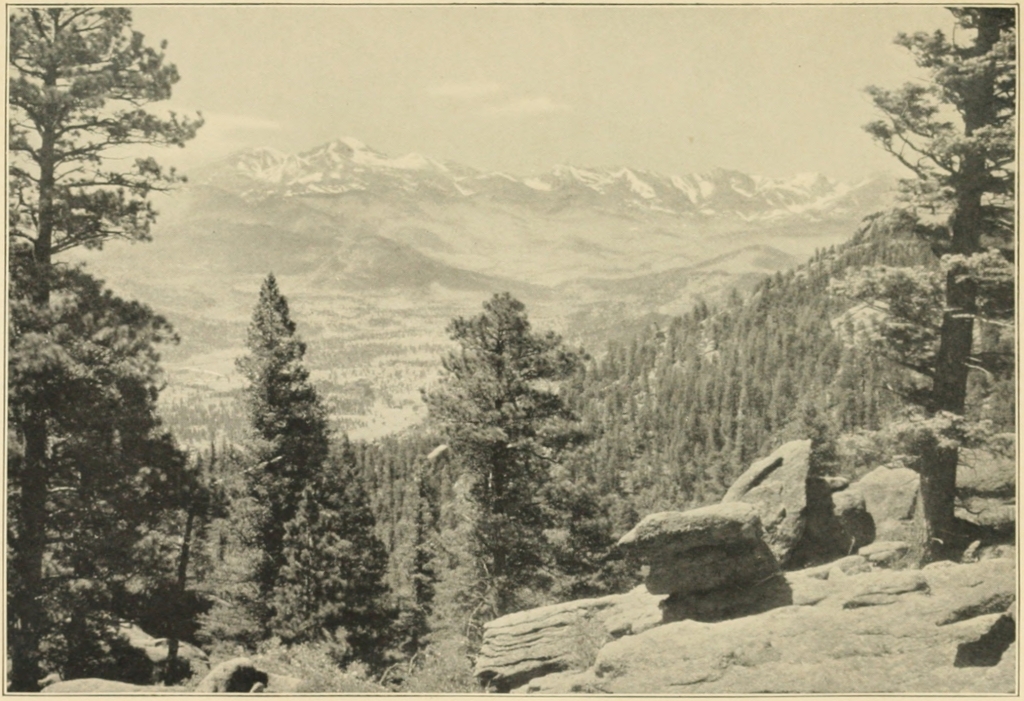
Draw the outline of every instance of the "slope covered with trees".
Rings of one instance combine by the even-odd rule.
[[[996,444],[1016,427],[1012,214],[1015,95],[1014,15],[999,8],[953,10],[968,39],[957,44],[940,34],[898,38],[932,74],[932,84],[870,92],[885,118],[867,129],[912,171],[901,208],[869,217],[848,243],[819,252],[807,263],[719,301],[705,303],[590,355],[531,325],[525,306],[507,293],[492,296],[478,315],[450,321],[451,350],[439,360],[440,382],[424,394],[428,422],[369,444],[330,430],[329,412],[306,368],[306,349],[273,274],[262,285],[241,359],[248,432],[245,442],[189,455],[163,430],[155,407],[161,381],[157,346],[175,339],[167,323],[143,304],[118,298],[82,269],[61,265],[53,256],[74,246],[97,247],[111,237],[145,239],[154,216],[145,195],[177,179],[147,158],[121,173],[105,172],[104,149],[134,143],[182,144],[195,134],[195,121],[152,118],[138,106],[168,97],[178,74],[131,29],[127,10],[45,9],[18,10],[12,18],[8,513],[8,631],[12,691],[35,690],[44,670],[70,677],[135,675],[133,653],[116,637],[117,623],[131,621],[169,639],[168,684],[180,640],[221,652],[276,650],[364,673],[403,691],[472,691],[471,661],[486,621],[522,608],[630,590],[640,575],[616,550],[616,540],[648,513],[716,502],[751,462],[787,440],[812,438],[815,468],[849,477],[886,463],[919,471],[927,529],[922,558],[954,557],[963,549],[952,507],[961,448]],[[126,107],[97,111],[103,99]]]

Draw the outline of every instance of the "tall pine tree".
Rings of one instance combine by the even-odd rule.
[[[168,99],[179,76],[160,51],[147,47],[141,34],[131,29],[131,12],[125,8],[41,7],[16,9],[9,17],[9,199],[9,245],[20,303],[34,305],[36,326],[54,322],[58,315],[49,313],[53,298],[70,279],[62,275],[53,257],[79,245],[98,249],[108,238],[147,239],[155,214],[146,197],[151,191],[169,186],[179,178],[150,158],[139,159],[126,168],[105,157],[113,148],[142,144],[183,145],[194,136],[202,120],[158,117],[146,111],[148,104]],[[19,468],[12,481],[8,513],[20,524],[10,541],[9,572],[18,585],[9,588],[11,632],[17,640],[12,649],[12,691],[34,690],[39,676],[39,646],[46,627],[44,564],[52,512],[48,498],[54,473],[58,395],[39,386],[39,391],[21,393],[8,414],[11,434],[19,444]],[[40,337],[11,330],[11,344],[25,344],[18,351],[22,358],[37,352],[40,365],[60,356],[26,344]]]
[[[388,560],[387,550],[374,533],[374,520],[365,491],[355,469],[355,459],[345,440],[338,458],[330,460],[328,466],[302,492],[295,517],[284,526],[283,562],[273,594],[274,617],[271,621],[272,632],[286,643],[326,641],[342,644],[335,651],[335,659],[341,665],[356,659],[379,671],[391,638],[394,613],[388,605],[389,589],[385,582]]]
[[[481,621],[515,611],[521,591],[535,584],[545,561],[544,529],[550,525],[540,496],[549,478],[549,468],[568,435],[558,424],[572,418],[557,390],[557,383],[570,377],[579,365],[580,355],[565,348],[560,337],[552,332],[541,334],[532,331],[523,304],[506,293],[498,294],[484,304],[484,313],[471,319],[455,318],[448,327],[449,336],[461,346],[442,360],[444,371],[440,387],[426,396],[430,417],[447,435],[457,461],[471,480],[470,492],[475,505],[473,547],[479,573],[479,601],[472,602],[473,615]]]
[[[897,39],[930,74],[930,82],[909,83],[896,90],[868,88],[884,118],[865,127],[881,145],[914,174],[902,183],[908,227],[927,240],[941,263],[941,276],[921,270],[867,272],[872,279],[855,290],[864,298],[878,297],[889,305],[901,305],[908,314],[892,313],[882,334],[893,344],[894,355],[926,381],[914,397],[924,411],[916,435],[926,531],[925,558],[934,559],[954,554],[957,538],[954,507],[959,435],[965,411],[971,370],[999,371],[1008,365],[997,350],[976,345],[975,323],[1004,325],[1013,317],[1013,227],[1015,206],[1016,102],[1016,13],[1014,7],[951,8],[961,37],[951,39],[942,32],[900,35]],[[939,296],[939,304],[926,305],[930,296]]]
[[[296,516],[304,493],[319,477],[329,453],[327,414],[302,362],[307,347],[295,334],[296,327],[290,316],[288,305],[271,273],[264,281],[248,332],[247,344],[249,354],[238,359],[237,366],[249,383],[245,391],[252,431],[251,458],[254,464],[246,472],[247,489],[253,503],[252,543],[260,552],[254,575],[259,592],[257,618],[266,630],[274,614],[272,596],[279,572],[286,562],[285,545],[286,524]]]
[[[60,292],[44,312],[21,290],[22,277],[15,273],[10,295],[11,333],[8,360],[9,422],[8,467],[8,530],[11,546],[8,571],[8,641],[12,664],[12,688],[25,689],[35,685],[39,668],[94,677],[104,664],[101,640],[110,638],[109,625],[119,617],[135,618],[140,612],[129,595],[141,582],[166,583],[173,579],[173,557],[163,557],[156,547],[167,513],[177,506],[177,497],[166,487],[183,479],[186,461],[155,415],[160,376],[155,345],[172,337],[168,324],[143,305],[119,299],[82,271],[72,270],[57,274]],[[47,450],[43,473],[29,459],[29,443],[20,429],[40,407],[45,407]],[[46,487],[43,513],[26,515],[23,502],[37,479]],[[32,565],[25,545],[39,537],[42,562]]]

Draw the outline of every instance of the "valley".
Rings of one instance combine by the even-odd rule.
[[[294,156],[265,149],[247,150],[189,173],[189,183],[154,201],[161,214],[149,244],[109,243],[103,252],[74,254],[119,293],[144,301],[173,322],[182,341],[162,352],[167,384],[160,401],[165,420],[184,444],[239,439],[245,420],[235,403],[242,383],[233,361],[244,352],[245,332],[261,281],[270,271],[276,275],[308,348],[306,362],[329,405],[335,428],[366,440],[397,431],[424,418],[420,390],[436,380],[440,356],[451,346],[444,329],[453,316],[474,314],[493,293],[507,290],[525,303],[536,328],[557,330],[571,343],[599,355],[611,340],[628,336],[649,322],[685,312],[697,298],[712,301],[734,288],[748,290],[764,276],[800,264],[816,251],[847,240],[863,216],[885,205],[893,184],[882,177],[850,185],[809,174],[778,181],[720,169],[701,175],[667,176],[626,168],[603,170],[561,166],[530,178],[487,172],[414,154],[392,158],[348,137]]]

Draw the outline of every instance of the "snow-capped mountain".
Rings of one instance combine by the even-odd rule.
[[[523,177],[496,172],[483,172],[461,164],[437,161],[416,153],[392,158],[353,138],[341,138],[300,154],[288,155],[265,147],[236,154],[204,172],[205,181],[228,186],[250,197],[282,196],[297,197],[360,193],[377,198],[428,198],[432,200],[484,200],[551,212],[567,208],[592,208],[636,214],[646,212],[680,216],[731,217],[749,221],[777,221],[792,218],[809,219],[855,216],[867,204],[874,206],[880,190],[873,179],[851,186],[812,172],[788,178],[768,178],[720,168],[703,174],[667,175],[629,168],[601,169],[559,165],[547,173]]]
[[[732,289],[749,289],[764,276],[800,263],[816,251],[850,238],[864,215],[882,208],[889,189],[882,179],[848,186],[814,173],[775,180],[721,169],[701,174],[663,175],[634,168],[583,168],[565,164],[531,177],[490,172],[414,154],[393,158],[349,137],[295,155],[264,148],[246,151],[189,173],[189,183],[161,200],[152,242],[144,246],[108,245],[102,253],[80,252],[92,270],[120,292],[152,304],[178,328],[183,343],[165,354],[171,399],[205,397],[212,403],[240,383],[233,360],[244,351],[245,329],[263,277],[273,270],[309,343],[308,364],[335,407],[361,406],[334,418],[363,438],[415,419],[422,406],[418,390],[434,380],[439,354],[449,346],[445,328],[452,317],[474,314],[493,292],[509,291],[526,304],[538,328],[553,328],[598,353],[610,339],[657,318],[688,311],[697,297],[710,301]]]

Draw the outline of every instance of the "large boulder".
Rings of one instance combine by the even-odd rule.
[[[981,449],[965,449],[961,452],[957,475],[957,497],[955,514],[958,518],[993,532],[1010,535],[1014,532],[1016,520],[1016,465],[1012,457]]]
[[[756,506],[765,534],[764,539],[782,566],[789,570],[826,562],[850,554],[874,538],[873,521],[867,513],[864,501],[856,495],[844,493],[848,483],[845,478],[813,474],[810,439],[786,443],[768,456],[755,462],[733,484],[722,499],[722,503],[743,502]]]
[[[205,675],[210,671],[210,662],[206,653],[199,648],[183,641],[178,642],[176,670],[167,670],[170,650],[170,640],[166,638],[156,638],[150,635],[134,624],[123,622],[117,628],[118,635],[128,641],[132,648],[142,651],[154,667],[151,677],[152,682],[164,682],[171,675],[171,682],[176,682],[189,677]]]
[[[854,553],[861,547],[874,541],[876,537],[876,530],[874,520],[867,509],[866,501],[861,493],[844,488],[831,494],[833,506],[832,514],[838,523],[842,533],[846,554]]]
[[[248,658],[241,657],[231,659],[221,663],[214,667],[195,689],[197,693],[249,693],[257,683],[262,684],[265,689],[269,681],[268,673],[257,669],[253,661]]]
[[[865,475],[848,487],[846,491],[852,495],[857,495],[863,498],[866,509],[873,519],[876,539],[883,540],[915,542],[919,541],[918,506],[920,495],[920,479],[918,473],[907,468],[892,468],[881,466]]]
[[[801,440],[786,443],[768,456],[755,462],[733,484],[722,499],[722,503],[742,502],[754,505],[757,509],[765,534],[765,541],[780,563],[785,565],[804,534],[808,502],[807,497],[807,484],[810,471],[811,440]]]
[[[738,586],[763,580],[779,572],[778,563],[762,538],[763,533],[756,507],[743,503],[721,503],[684,512],[663,512],[649,515],[619,540],[619,548],[650,567],[644,583],[651,594],[685,594],[705,592],[724,587]]]
[[[664,597],[651,595],[641,586],[626,594],[579,600],[524,611],[504,616],[486,623],[481,647],[474,672],[483,684],[500,691],[519,686],[536,677],[566,670],[581,670],[590,665],[598,649],[607,641],[621,636],[639,633],[661,623],[662,615],[659,604]]]
[[[789,570],[832,561],[856,552],[858,548],[873,541],[875,534],[873,518],[867,513],[865,502],[859,494],[847,491],[848,482],[839,478],[810,476],[806,482],[806,505],[803,532],[790,551],[785,565]]]
[[[898,693],[1014,693],[1016,685],[1012,605],[1016,591],[1015,561],[997,558],[973,564],[946,564],[917,571],[878,570],[858,573],[857,558],[846,558],[850,575],[833,567],[822,580],[822,568],[784,574],[794,594],[793,604],[759,614],[712,623],[689,620],[667,624],[605,645],[588,671],[538,678],[519,690],[549,695],[582,691],[631,694]]]

